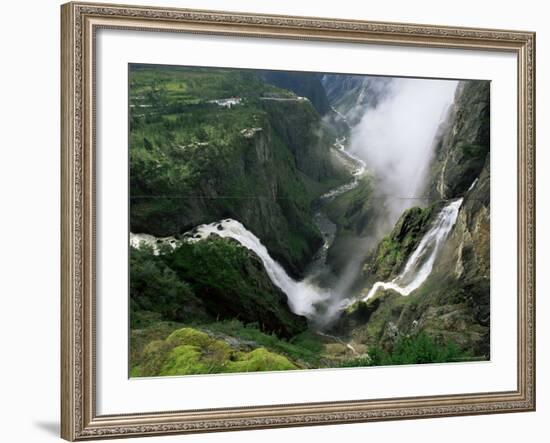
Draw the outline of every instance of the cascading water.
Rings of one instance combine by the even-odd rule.
[[[139,248],[143,244],[153,249],[152,250],[154,255],[159,255],[161,248],[162,247],[168,246],[174,249],[181,243],[176,238],[172,236],[159,238],[149,234],[137,233],[130,233],[130,245],[135,248]]]
[[[266,248],[254,234],[246,229],[240,222],[232,219],[226,219],[221,221],[208,224],[201,225],[195,228],[187,241],[194,242],[202,240],[213,234],[226,238],[231,238],[237,241],[243,246],[253,251],[262,261],[266,271],[272,282],[276,285],[287,295],[289,306],[294,313],[310,318],[316,314],[315,304],[326,301],[330,298],[330,293],[323,291],[314,285],[307,279],[300,281],[296,281],[287,274],[281,265],[274,260],[269,254]]]
[[[380,281],[375,283],[363,300],[366,301],[374,296],[380,288],[385,289],[391,289],[406,297],[413,291],[421,286],[427,278],[431,272],[437,255],[456,221],[463,197],[450,203],[441,210],[432,226],[424,236],[413,253],[410,256],[402,272],[395,278],[389,282],[384,282]]]

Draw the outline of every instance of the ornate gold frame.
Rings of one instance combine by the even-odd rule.
[[[312,18],[99,4],[69,3],[61,7],[62,143],[62,205],[61,398],[61,436],[70,441],[100,438],[217,431],[311,425],[523,411],[534,411],[535,405],[535,33],[526,32]],[[518,62],[518,378],[516,391],[472,394],[322,403],[100,416],[95,411],[94,331],[95,264],[94,181],[94,33],[99,28],[198,33],[329,41],[506,51],[516,54]]]

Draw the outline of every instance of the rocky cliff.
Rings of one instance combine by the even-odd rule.
[[[489,82],[472,81],[459,84],[454,102],[445,125],[441,127],[431,168],[430,186],[426,192],[432,197],[433,204],[425,209],[413,208],[403,214],[391,233],[379,245],[364,265],[366,292],[375,280],[388,281],[399,273],[445,201],[462,197],[463,201],[455,224],[437,258],[431,273],[422,286],[405,297],[391,290],[381,291],[374,299],[351,306],[334,327],[336,332],[352,337],[355,342],[381,348],[389,352],[401,338],[426,335],[441,345],[453,343],[470,359],[488,359],[490,351],[489,333],[490,321],[490,230]]]
[[[428,194],[433,200],[455,198],[464,194],[480,174],[484,166],[490,145],[490,104],[489,100],[490,88],[490,82],[484,81],[460,82],[457,88],[455,102],[451,108],[446,122],[440,129],[439,139],[436,145],[430,173]]]
[[[327,74],[322,77],[323,85],[325,88],[328,99],[332,107],[344,116],[347,120],[348,124],[352,126],[360,122],[361,118],[367,109],[377,106],[380,101],[391,93],[391,85],[392,79],[388,77],[376,77],[357,75],[358,76],[349,75]]]
[[[277,87],[292,91],[299,96],[307,97],[320,115],[324,115],[330,111],[330,104],[321,80],[317,74],[311,73],[292,72],[284,71],[262,71],[260,74],[265,81]]]
[[[212,222],[224,218],[236,218],[258,236],[273,256],[294,276],[299,276],[323,240],[312,220],[311,202],[329,187],[347,179],[348,175],[331,158],[330,150],[332,135],[309,100],[298,97],[290,91],[276,88],[249,72],[222,70],[168,70],[150,80],[146,67],[132,72],[131,79],[134,84],[131,109],[130,167],[131,179],[130,230],[161,236],[181,234],[199,224]]]

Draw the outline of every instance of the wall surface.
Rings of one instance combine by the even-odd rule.
[[[45,442],[57,440],[59,429],[59,162],[59,0],[29,0],[4,4],[2,9],[0,87],[0,117],[2,157],[0,163],[0,192],[2,196],[0,292],[2,301],[0,313],[0,406],[2,421],[1,440],[7,442]],[[542,123],[550,120],[549,94],[550,62],[550,33],[545,1],[525,0],[521,2],[465,0],[458,2],[393,0],[384,2],[280,0],[247,1],[243,0],[152,0],[146,1],[132,0],[136,4],[154,3],[166,6],[349,18],[382,21],[409,22],[528,30],[537,32],[537,68],[538,222],[538,326],[538,411],[532,413],[289,429],[157,438],[138,441],[239,442],[315,441],[320,442],[343,441],[347,443],[363,441],[451,442],[514,441],[547,441],[544,436],[550,416],[550,358],[545,352],[550,334],[550,324],[543,317],[550,309],[549,287],[544,270],[548,269],[550,241],[550,200],[544,191],[550,190],[550,175],[545,171],[550,165],[550,129]]]

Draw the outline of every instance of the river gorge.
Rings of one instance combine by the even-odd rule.
[[[489,358],[489,296],[488,279],[489,181],[488,126],[489,100],[487,82],[222,70],[137,67],[133,72],[135,99],[141,106],[131,125],[130,270],[131,336],[134,376],[202,373],[213,364],[218,372],[312,368],[468,360]],[[407,346],[430,355],[406,357],[398,351]],[[219,90],[203,89],[227,78],[233,79]],[[175,362],[181,352],[189,356],[189,364],[179,367]],[[211,362],[213,349],[222,349],[219,361]],[[195,87],[197,99],[183,98]],[[158,86],[159,77],[168,82],[163,89]],[[228,365],[225,360],[254,363]],[[156,110],[159,114],[149,117],[140,114]],[[262,365],[255,361],[261,350]],[[148,92],[153,78],[157,86]]]

